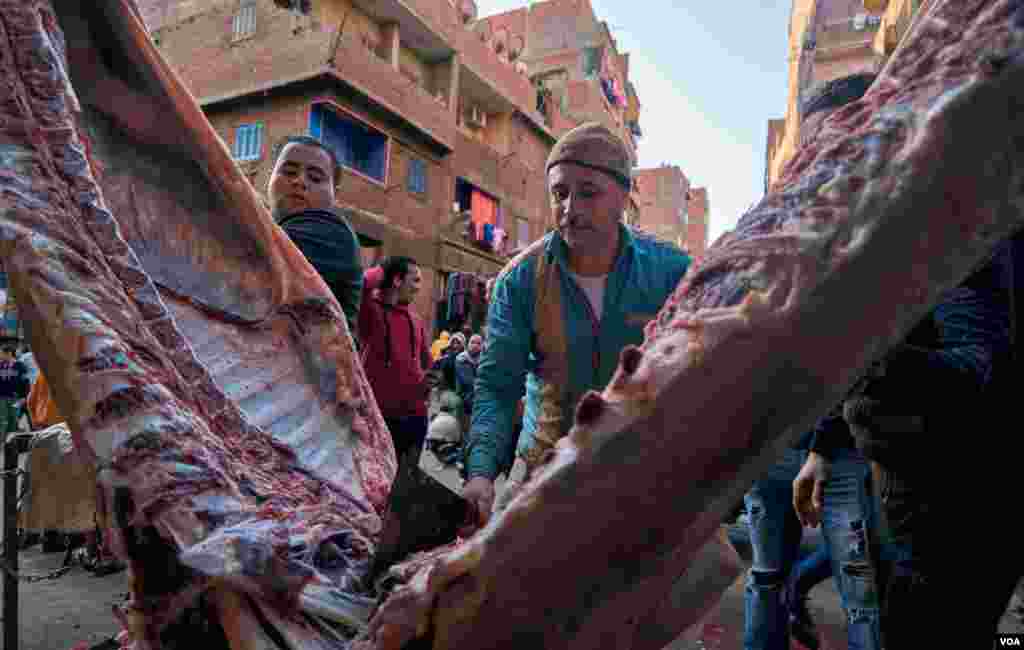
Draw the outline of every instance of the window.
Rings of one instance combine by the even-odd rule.
[[[426,164],[424,160],[416,157],[410,157],[409,162],[407,185],[408,192],[419,194],[426,194],[427,190],[427,178],[426,174],[427,170]]]
[[[257,160],[261,157],[262,151],[262,139],[263,125],[260,123],[253,124],[241,125],[236,128],[235,139],[233,153],[235,160],[246,161]]]
[[[582,65],[584,76],[589,77],[593,76],[599,73],[603,66],[603,59],[604,55],[603,48],[598,46],[592,46],[583,48]]]
[[[517,232],[517,237],[516,248],[522,248],[526,246],[530,243],[530,235],[529,220],[522,218],[516,218]]]
[[[322,104],[316,104],[311,112],[310,135],[318,139],[335,152],[342,165],[381,183],[385,183],[387,158],[387,137],[374,129],[352,118],[337,112]]]
[[[232,26],[234,40],[241,40],[253,36],[255,32],[256,24],[256,5],[254,1],[250,0],[244,0],[234,18]]]

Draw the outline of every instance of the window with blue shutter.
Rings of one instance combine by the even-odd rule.
[[[313,105],[310,115],[310,135],[318,139],[333,151],[342,165],[378,182],[385,183],[387,162],[387,136],[367,125],[342,113],[338,112],[323,104]]]
[[[415,157],[410,157],[409,164],[407,184],[407,188],[409,192],[419,194],[426,194],[427,190],[426,162],[422,159]]]
[[[236,128],[234,148],[233,155],[236,160],[245,161],[257,160],[261,157],[262,151],[262,137],[263,125],[260,123],[253,124],[241,125]]]

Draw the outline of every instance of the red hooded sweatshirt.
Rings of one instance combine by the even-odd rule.
[[[363,298],[361,302],[358,327],[364,368],[382,414],[387,418],[427,415],[427,389],[425,385],[426,370],[431,363],[429,346],[423,321],[405,305],[389,305],[381,301],[376,291],[383,281],[383,269],[379,266],[367,270],[364,276]]]

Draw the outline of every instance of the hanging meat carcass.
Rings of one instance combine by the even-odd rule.
[[[107,539],[130,564],[132,600],[121,614],[139,648],[160,646],[161,639],[181,642],[180,621],[200,603],[211,603],[234,647],[259,647],[267,638],[260,623],[283,612],[316,612],[316,619],[296,615],[276,621],[277,634],[314,647],[355,633],[373,601],[359,598],[357,586],[369,564],[396,464],[393,447],[359,363],[340,308],[320,278],[276,225],[187,90],[156,50],[131,2],[110,0],[93,3],[3,0],[0,4],[0,232],[3,259],[28,329],[28,337],[80,448],[99,466],[99,502]]]
[[[958,284],[1024,221],[1024,4],[1018,0],[942,0],[931,3],[864,99],[835,112],[786,169],[776,188],[711,248],[648,327],[643,347],[622,352],[620,368],[608,389],[582,398],[571,434],[560,443],[544,469],[488,527],[463,546],[439,557],[415,559],[402,569],[406,581],[376,613],[365,648],[393,650],[412,639],[428,639],[432,649],[481,648],[662,648],[693,619],[691,612],[673,606],[681,596],[673,584],[750,484],[803,432],[846,393],[867,366],[907,333],[946,290]],[[961,621],[935,621],[952,635]],[[972,523],[951,521],[945,535]],[[977,496],[964,484],[964,500]]]
[[[395,462],[388,438],[344,328],[342,313],[309,266],[276,228],[194,102],[150,42],[130,1],[0,0],[0,245],[34,348],[81,448],[97,460],[106,528],[118,552],[131,561],[132,599],[124,618],[139,648],[179,644],[198,606],[236,649],[345,647],[369,605],[357,585],[370,556]],[[690,622],[671,589],[747,484],[798,431],[837,398],[863,366],[928,308],[941,290],[958,282],[1020,220],[1022,124],[1021,3],[1011,0],[949,0],[936,3],[863,101],[841,111],[790,166],[782,185],[709,252],[651,326],[643,349],[626,351],[614,385],[580,404],[577,426],[543,471],[486,530],[454,550],[423,556],[392,572],[406,581],[379,610],[361,646],[394,647],[418,636],[439,648],[564,647],[660,648]]]

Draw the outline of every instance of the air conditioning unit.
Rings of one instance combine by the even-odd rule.
[[[860,31],[864,30],[867,23],[867,14],[863,13],[859,13],[853,17],[852,23],[855,30]]]
[[[473,106],[466,115],[466,123],[471,126],[479,128],[482,128],[486,126],[487,118],[486,112],[480,109],[479,106]]]

